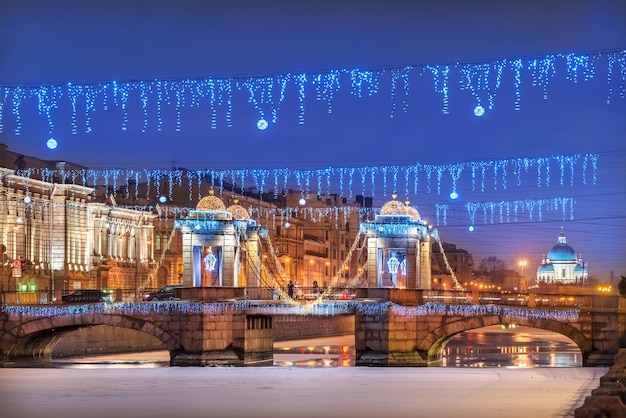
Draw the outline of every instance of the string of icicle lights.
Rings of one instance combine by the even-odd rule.
[[[442,98],[441,111],[449,114],[449,98],[454,85],[474,98],[473,112],[478,118],[494,108],[496,95],[504,80],[513,80],[514,110],[521,110],[523,82],[542,89],[544,99],[548,99],[548,92],[551,80],[559,75],[572,83],[591,80],[597,75],[596,67],[602,62],[605,66],[607,85],[607,103],[613,99],[616,91],[619,98],[625,98],[626,74],[626,49],[588,53],[553,53],[538,57],[488,60],[483,62],[409,65],[391,68],[351,69],[346,68],[317,72],[288,73],[265,76],[223,77],[208,77],[189,79],[160,79],[125,81],[73,82],[33,86],[13,85],[0,85],[0,133],[2,133],[4,115],[11,114],[15,120],[14,134],[19,135],[22,127],[22,107],[30,102],[36,104],[38,113],[46,118],[50,134],[54,133],[55,122],[54,112],[63,103],[71,108],[71,132],[92,132],[91,116],[97,110],[106,111],[115,106],[122,111],[121,130],[128,130],[129,114],[132,106],[139,106],[143,115],[142,133],[154,128],[159,132],[165,127],[163,108],[174,107],[176,116],[175,131],[182,130],[183,108],[209,107],[210,128],[218,128],[218,119],[223,117],[226,127],[233,127],[233,110],[238,100],[253,106],[258,115],[256,127],[263,130],[277,123],[279,112],[288,94],[295,90],[297,95],[298,121],[302,125],[305,120],[305,101],[312,94],[317,101],[325,102],[328,113],[333,113],[333,100],[342,91],[347,90],[351,96],[360,98],[379,94],[383,82],[390,85],[390,117],[394,117],[399,109],[405,113],[409,111],[409,94],[417,89],[410,89],[413,74],[432,77],[432,87]],[[509,71],[511,76],[503,77]]]
[[[476,211],[481,210],[484,224],[504,223],[517,222],[519,216],[524,213],[528,215],[529,220],[535,220],[542,221],[544,212],[553,212],[558,211],[562,213],[562,220],[573,220],[575,199],[571,197],[556,197],[549,199],[531,199],[508,201],[469,202],[465,203],[470,223],[468,225],[476,225]],[[447,226],[447,213],[449,208],[449,204],[435,204],[437,224]]]
[[[66,306],[51,306],[0,305],[0,312],[12,317],[49,317],[97,314],[149,315],[176,312],[187,314],[221,314],[229,310],[240,311],[251,309],[260,314],[277,315],[304,314],[322,316],[347,315],[358,313],[368,315],[383,315],[391,310],[394,314],[406,317],[417,317],[441,315],[467,317],[490,316],[495,315],[514,318],[535,319],[544,319],[560,321],[576,321],[579,317],[579,309],[533,309],[474,304],[462,305],[428,303],[420,306],[402,306],[391,302],[329,301],[323,304],[297,304],[267,303],[252,301],[243,301],[211,303],[176,301],[177,302],[160,302],[144,303],[122,302],[99,304],[90,304]]]
[[[574,209],[575,199],[571,197],[556,197],[549,199],[531,199],[508,201],[467,202],[465,206],[468,212],[468,225],[477,226],[476,211],[481,210],[483,224],[506,223],[516,223],[523,217],[530,221],[543,221],[544,212],[561,212],[563,221],[574,220]],[[372,219],[380,213],[380,208],[364,208],[347,206],[318,208],[314,207],[299,207],[271,208],[253,206],[244,207],[253,219],[262,227],[274,229],[279,226],[287,226],[296,219],[305,220],[315,223],[329,222],[335,229],[344,228],[354,214],[360,219]],[[436,213],[436,219],[432,224],[438,226],[448,226],[448,204],[437,204],[432,207],[424,204],[414,207],[424,213]],[[159,220],[180,219],[188,215],[190,208],[175,206],[159,206],[158,211]],[[193,227],[197,226],[206,230],[221,231],[230,227],[219,221],[198,219],[186,221]],[[32,201],[28,203],[33,210],[33,216],[40,217],[45,207],[66,207],[67,203]],[[378,226],[382,233],[394,235],[406,233],[407,226],[401,222]],[[143,211],[154,212],[157,207],[150,205],[116,205],[120,208]],[[249,227],[245,221],[233,220],[235,228]],[[13,201],[7,204],[9,208],[18,207],[17,202]]]
[[[464,162],[452,164],[439,164],[383,165],[352,167],[331,167],[308,170],[283,168],[273,169],[235,169],[219,170],[209,169],[193,170],[177,169],[173,170],[151,169],[78,169],[64,170],[41,168],[32,168],[16,171],[19,176],[38,179],[45,182],[80,185],[86,187],[104,186],[116,198],[118,194],[117,187],[124,186],[123,197],[153,200],[155,195],[163,197],[161,204],[171,200],[174,187],[188,186],[189,200],[202,199],[202,185],[218,185],[220,197],[229,186],[231,192],[243,195],[250,189],[254,189],[260,196],[272,190],[274,199],[286,194],[288,189],[297,189],[304,199],[316,195],[337,193],[342,197],[353,197],[357,194],[364,196],[388,196],[394,191],[404,191],[405,196],[435,193],[440,196],[442,189],[454,200],[459,197],[458,186],[461,181],[467,183],[473,192],[484,192],[522,186],[527,177],[535,175],[534,186],[546,189],[555,183],[553,172],[558,174],[557,183],[561,186],[597,184],[598,154],[576,154],[572,155],[556,155],[534,158],[513,158]],[[145,195],[140,196],[138,184],[145,184]],[[12,178],[8,181],[19,183],[19,179]]]

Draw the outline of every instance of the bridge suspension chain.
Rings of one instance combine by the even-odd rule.
[[[289,279],[281,263],[276,254],[269,236],[261,236],[261,241],[267,248],[268,257],[273,261],[261,264],[261,271],[257,270],[261,279],[263,286],[273,291],[278,298],[287,302],[300,305],[302,302],[289,297],[285,289],[285,284]],[[362,279],[362,273],[365,269],[357,269],[357,273],[353,279],[341,283],[342,275],[344,271],[348,270],[353,255],[359,246],[358,258],[360,258],[366,246],[362,245],[359,248],[363,235],[359,230],[346,258],[326,289],[320,289],[317,298],[313,301],[306,304],[313,306],[341,293],[346,289],[355,287]],[[277,278],[273,273],[269,271],[267,265],[273,265],[279,273],[280,277]],[[240,243],[248,237],[242,230],[238,235],[238,239]],[[270,276],[273,280],[269,280]]]
[[[260,242],[269,249],[265,253],[269,253],[272,259],[272,264],[279,273],[279,277],[278,277],[266,267],[265,263],[261,260],[260,265],[260,269],[258,269],[256,263],[252,260],[250,255],[246,252],[246,259],[255,270],[261,282],[261,287],[271,290],[278,298],[287,299],[287,292],[284,291],[285,283],[288,278],[280,262],[276,256],[269,236],[260,235]],[[245,230],[236,230],[237,241],[241,244],[249,239]]]
[[[454,284],[455,290],[459,290],[463,291],[466,290],[460,283],[457,278],[452,268],[449,263],[443,247],[443,244],[440,238],[438,233],[435,229],[432,234],[438,244],[445,264],[452,278]]]
[[[128,301],[125,299],[133,300],[137,300],[137,297],[142,295],[147,285],[157,273],[162,264],[166,254],[167,249],[171,247],[170,246],[176,231],[176,228],[172,228],[172,230],[170,234],[166,245],[162,246],[162,250],[161,255],[144,281],[138,288],[136,288],[133,294],[123,300]]]
[[[354,287],[361,279],[360,274],[357,268],[357,274],[354,279],[345,281],[343,286],[336,285],[340,282],[342,272],[344,272],[350,264],[350,262],[358,244],[363,236],[363,235],[359,230],[349,251],[347,256],[342,265],[328,287],[329,294],[333,288],[337,288],[341,290]],[[365,246],[361,246],[361,250],[359,252],[359,256],[361,255]]]

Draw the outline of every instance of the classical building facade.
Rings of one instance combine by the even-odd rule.
[[[557,243],[553,246],[543,258],[537,270],[537,278],[538,282],[568,284],[586,284],[588,275],[587,264],[583,259],[581,255],[577,255],[573,248],[567,244],[566,237],[562,227]]]
[[[0,168],[0,245],[2,264],[0,275],[0,289],[21,293],[22,303],[36,294],[38,300],[32,302],[53,302],[60,299],[63,292],[79,289],[95,288],[113,291],[140,287],[150,275],[154,260],[152,247],[154,215],[148,212],[117,207],[111,202],[104,203],[95,201],[95,189],[78,185],[43,181],[23,176],[13,170]]]

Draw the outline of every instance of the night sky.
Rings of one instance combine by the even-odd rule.
[[[173,166],[191,169],[316,169],[330,167],[392,167],[422,164],[437,166],[485,161],[579,155],[573,170],[551,165],[549,182],[533,168],[525,172],[519,185],[513,172],[507,172],[508,187],[504,188],[502,173],[472,184],[467,166],[456,185],[461,198],[449,201],[450,181],[445,175],[439,192],[435,173],[428,189],[423,174],[418,193],[408,186],[410,202],[418,207],[423,218],[436,223],[436,205],[448,205],[445,222],[440,212],[437,226],[441,239],[472,252],[476,264],[484,257],[496,256],[515,269],[522,256],[530,260],[525,272],[530,277],[563,228],[569,244],[588,261],[589,274],[605,281],[626,274],[626,103],[623,74],[618,62],[608,78],[608,53],[626,50],[626,2],[620,0],[504,1],[499,0],[453,1],[223,1],[58,1],[1,0],[0,9],[0,93],[20,87],[61,86],[167,80],[233,79],[232,110],[228,117],[226,105],[217,106],[214,119],[206,97],[193,108],[190,96],[180,109],[179,130],[174,96],[169,104],[151,97],[144,115],[138,90],[129,93],[125,131],[123,108],[111,98],[105,111],[103,98],[97,99],[88,121],[92,131],[85,134],[86,118],[79,103],[74,123],[68,96],[61,96],[53,113],[52,133],[45,113],[39,114],[37,98],[27,97],[19,105],[20,126],[9,94],[3,101],[0,141],[14,151],[46,160],[66,160],[93,168],[169,169]],[[591,55],[596,58],[593,78],[569,80],[564,59],[556,59],[555,72],[546,88],[534,86],[528,70],[523,72],[519,90],[510,66],[505,67],[491,108],[487,108],[486,91],[479,92],[485,115],[475,116],[476,99],[468,89],[460,89],[463,64],[509,62],[570,53]],[[527,212],[504,220],[476,211],[476,232],[468,233],[468,202],[489,204],[527,200],[554,199],[575,204],[531,217]],[[378,91],[370,96],[367,82],[359,98],[346,71],[340,74],[340,87],[329,101],[317,100],[312,75],[352,69],[376,71]],[[256,129],[261,114],[250,101],[243,82],[290,74],[280,106],[261,105],[268,129]],[[428,67],[445,65],[451,66],[447,107]],[[392,179],[386,183],[381,176],[364,191],[379,206],[390,199]],[[409,65],[407,91],[399,80],[393,95],[392,73]],[[584,155],[597,155],[597,172],[583,167]],[[300,73],[309,76],[303,98],[294,79]],[[59,143],[55,150],[46,149],[46,140],[53,136]],[[401,185],[398,199],[407,198]],[[277,121],[271,120],[271,109],[276,110]],[[157,104],[161,105],[161,121],[157,116]]]

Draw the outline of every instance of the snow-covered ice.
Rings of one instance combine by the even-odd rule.
[[[0,415],[5,418],[111,418],[210,417],[301,418],[325,416],[330,417],[389,418],[416,417],[477,417],[536,418],[573,416],[574,412],[599,384],[599,378],[607,373],[607,368],[443,368],[439,367],[395,368],[347,367],[343,368],[269,367],[174,367],[152,368],[22,368],[0,368]]]

